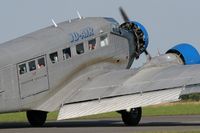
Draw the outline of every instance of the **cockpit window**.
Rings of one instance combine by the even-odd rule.
[[[20,75],[25,74],[27,72],[27,68],[25,63],[20,65],[19,66],[19,71]]]
[[[35,60],[28,62],[29,67],[29,71],[33,71],[36,70],[36,65]]]
[[[93,40],[89,40],[88,43],[88,49],[90,50],[94,50],[96,47],[96,39],[91,39]]]
[[[108,36],[106,35],[104,35],[100,37],[100,45],[101,47],[105,47],[105,46],[109,45],[108,42]]]
[[[78,55],[79,53],[79,55],[84,53],[84,47],[83,43],[79,43],[81,44],[76,45],[76,51]]]
[[[58,54],[59,53],[55,52],[53,53],[52,53],[49,55],[50,59],[53,64],[57,62],[58,62]]]
[[[119,24],[115,19],[106,17],[103,19],[105,19],[110,22],[114,24],[118,24],[117,25]]]
[[[67,49],[63,49],[63,60],[67,60],[67,59],[71,58],[71,52],[70,48],[65,48]]]

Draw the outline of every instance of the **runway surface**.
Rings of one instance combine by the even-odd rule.
[[[88,120],[71,120],[55,122],[47,122],[44,127],[40,128],[34,128],[30,127],[28,123],[21,122],[17,123],[0,123],[0,133],[127,133],[142,132],[146,132],[151,131],[149,132],[158,131],[197,131],[195,130],[200,131],[200,115],[195,115],[191,116],[167,116],[147,117],[143,117],[139,126],[135,127],[128,127],[124,126],[124,125],[120,119],[116,119]]]

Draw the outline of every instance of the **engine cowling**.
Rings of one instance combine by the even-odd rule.
[[[135,39],[136,45],[136,53],[135,58],[138,59],[141,53],[142,54],[146,50],[148,46],[149,40],[148,32],[147,31],[143,25],[137,22],[131,21],[127,22],[126,22],[120,25],[120,28],[122,28],[130,32],[132,32]]]
[[[199,64],[200,64],[200,57],[199,53],[196,48],[194,48],[191,44],[183,43],[181,44],[179,44],[175,46],[166,52],[166,54],[170,53],[175,54],[181,59],[184,64],[184,65]]]

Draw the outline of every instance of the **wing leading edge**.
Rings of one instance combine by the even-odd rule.
[[[80,89],[69,98],[65,99],[64,103],[60,110],[58,117],[58,120],[66,119],[90,115],[102,113],[123,110],[137,107],[141,107],[163,103],[177,101],[182,94],[190,93],[199,92],[200,82],[200,65],[185,65],[187,66],[179,65],[174,65],[170,66],[148,67],[137,71],[133,70],[125,70],[109,72],[96,77],[92,79],[81,87]]]

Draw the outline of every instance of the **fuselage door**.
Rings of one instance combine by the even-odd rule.
[[[27,97],[33,96],[37,94],[39,94],[48,90],[49,88],[48,77],[47,68],[46,57],[44,56],[40,56],[42,57],[35,58],[18,64],[17,63],[19,81],[20,93],[21,98],[23,99]]]

